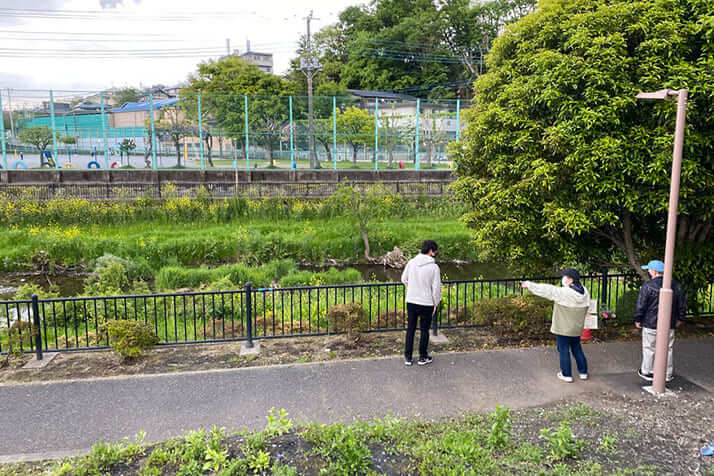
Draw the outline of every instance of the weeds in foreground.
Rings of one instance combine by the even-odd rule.
[[[408,474],[443,476],[461,475],[540,474],[567,476],[593,476],[601,474],[657,474],[658,468],[640,465],[633,469],[613,465],[614,453],[603,461],[577,458],[586,441],[575,437],[568,421],[563,419],[557,427],[541,429],[541,444],[518,440],[512,433],[512,413],[506,408],[498,407],[488,415],[470,415],[454,420],[438,423],[410,422],[391,417],[353,424],[311,425],[296,428],[285,410],[272,408],[268,415],[265,429],[257,432],[229,435],[222,429],[192,431],[181,437],[153,446],[144,445],[143,436],[117,443],[99,443],[84,457],[63,460],[49,473],[63,475],[138,474],[142,476],[156,476],[166,474],[185,476],[217,475],[222,476],[269,474],[280,476],[295,476],[305,471],[325,475],[372,475],[384,470],[384,466],[375,466],[376,462],[393,457]],[[284,435],[290,435],[291,445],[296,439],[312,445],[309,470],[301,467],[300,457],[280,447]],[[605,433],[594,438],[602,452],[612,451],[617,441],[615,433]],[[561,410],[541,412],[540,417],[546,421]]]

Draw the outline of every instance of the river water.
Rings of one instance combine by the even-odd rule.
[[[47,290],[51,283],[59,287],[60,296],[73,296],[79,294],[83,289],[86,276],[81,274],[65,276],[65,275],[52,276],[48,278],[43,275],[38,275],[14,273],[0,273],[0,299],[10,299],[15,292],[17,288],[24,284],[36,284]],[[500,279],[515,276],[504,265],[491,263],[439,263],[443,280]],[[390,268],[381,265],[367,264],[358,264],[354,265],[337,267],[342,269],[346,267],[354,268],[360,271],[364,280],[369,281],[394,282],[400,281],[402,270]],[[313,271],[326,270],[330,266],[302,266],[301,269]]]

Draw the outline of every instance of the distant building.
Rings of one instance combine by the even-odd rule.
[[[144,127],[145,121],[149,117],[151,105],[150,101],[144,101],[140,102],[128,102],[117,108],[112,109],[109,118],[109,127],[115,128]],[[157,111],[163,108],[172,106],[180,102],[180,99],[174,98],[168,99],[153,100],[153,109]]]
[[[237,56],[252,64],[256,65],[261,71],[272,74],[274,73],[273,53],[266,53],[251,51],[250,46],[250,41],[246,41],[246,51],[241,54],[238,50],[234,50],[231,56]],[[221,58],[225,58],[228,56],[224,56]]]
[[[86,113],[96,113],[101,111],[101,104],[88,101],[83,101],[71,108],[71,112]]]
[[[62,114],[70,112],[70,103],[62,103],[54,102],[54,114]],[[50,105],[50,101],[42,101],[42,111],[46,113],[50,113],[51,111]]]

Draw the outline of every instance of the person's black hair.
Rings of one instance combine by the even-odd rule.
[[[421,252],[422,254],[426,254],[430,251],[434,251],[435,253],[438,249],[438,246],[436,242],[432,240],[425,240],[422,244],[421,248]]]

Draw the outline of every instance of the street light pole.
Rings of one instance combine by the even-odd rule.
[[[688,89],[674,90],[665,90],[654,93],[641,93],[636,96],[642,99],[666,99],[671,96],[677,96],[677,109],[671,178],[669,204],[666,237],[663,283],[659,296],[654,369],[652,392],[659,395],[666,391],[666,374],[668,354],[669,335],[671,327],[671,320],[673,293],[671,288],[676,237],[678,200],[679,196],[680,180],[683,147],[685,131]]]

